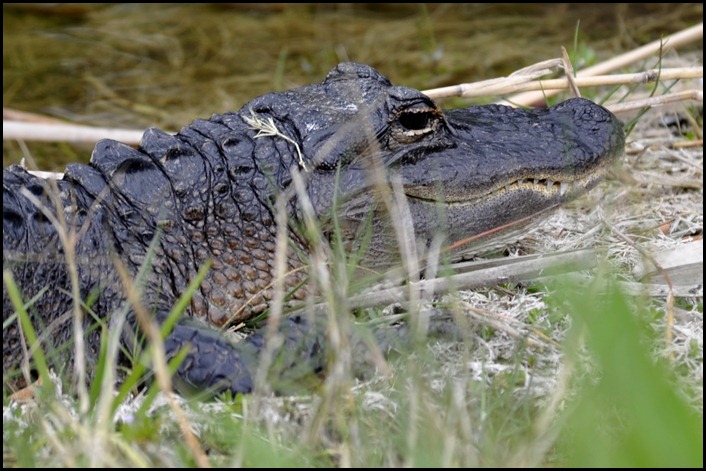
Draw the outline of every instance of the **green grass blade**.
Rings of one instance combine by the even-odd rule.
[[[644,310],[634,313],[624,295],[611,289],[604,297],[587,299],[577,296],[570,300],[577,323],[586,333],[586,345],[594,360],[597,373],[586,381],[576,407],[569,416],[565,430],[561,434],[560,447],[568,458],[568,465],[586,467],[703,467],[703,416],[691,409],[675,387],[675,379],[664,362],[654,360],[647,347],[654,341],[645,342],[650,336],[650,327],[639,319]]]
[[[52,383],[50,379],[49,372],[46,359],[42,350],[39,345],[37,336],[19,290],[10,271],[3,271],[3,278],[5,287],[16,312],[25,335],[27,339],[29,350],[35,361],[35,365],[44,388],[51,388]]]
[[[163,340],[169,334],[180,317],[188,305],[194,293],[198,288],[204,279],[212,263],[208,260],[201,268],[194,279],[182,294],[172,310],[160,327],[160,331]],[[139,361],[134,361],[132,370],[120,387],[113,403],[113,413],[117,410],[118,406],[124,401],[141,380],[147,370],[147,366],[151,357],[149,349],[138,355]],[[174,368],[169,370],[173,373],[184,358],[186,352],[180,352],[172,361],[179,359],[179,361]],[[154,395],[152,395],[152,400],[154,399]]]
[[[199,287],[205,278],[212,264],[212,260],[207,260],[201,267],[195,278],[194,278],[185,291],[180,297],[170,312],[169,316],[163,321],[160,332],[163,340],[171,332],[174,326],[191,301],[193,295]]]

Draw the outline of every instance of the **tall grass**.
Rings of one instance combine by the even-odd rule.
[[[452,313],[462,321],[455,325],[452,336],[426,337],[427,325],[438,321],[416,294],[411,306],[416,325],[426,318],[427,324],[401,354],[374,361],[361,381],[354,368],[361,350],[350,343],[354,315],[346,302],[349,290],[346,284],[357,254],[347,254],[334,244],[331,263],[322,253],[312,257],[314,280],[328,302],[330,363],[322,383],[311,378],[300,395],[281,398],[265,395],[225,397],[209,402],[182,399],[164,393],[164,383],[157,382],[134,398],[124,387],[115,404],[116,390],[102,375],[117,368],[110,348],[102,348],[100,364],[108,363],[93,380],[103,384],[92,404],[113,404],[82,415],[76,398],[54,387],[72,383],[57,379],[43,360],[27,315],[8,272],[4,273],[5,288],[11,293],[39,374],[50,387],[26,405],[10,400],[4,388],[4,459],[6,465],[129,466],[366,466],[700,466],[703,460],[702,415],[682,394],[681,379],[664,358],[655,357],[654,350],[661,340],[650,325],[654,317],[650,309],[606,286],[610,275],[604,274],[588,287],[566,283],[554,288],[546,301],[543,325],[546,332],[567,330],[562,347],[563,357],[554,388],[544,397],[533,392],[533,379],[543,374],[540,357],[555,348],[550,344],[535,346],[520,337],[509,355],[500,357],[485,346],[503,333],[486,324],[470,321],[452,297],[432,306]],[[325,251],[318,222],[308,212],[307,227],[311,241]],[[184,440],[184,423],[198,436],[199,448],[207,453],[201,457]],[[480,374],[470,374],[467,365],[480,360]],[[380,315],[374,310],[356,316],[362,321]],[[175,400],[186,413],[183,417],[173,414]],[[404,218],[404,207],[392,210]],[[394,190],[388,203],[394,205]],[[184,299],[174,311],[183,309]],[[299,197],[304,198],[299,182]]]

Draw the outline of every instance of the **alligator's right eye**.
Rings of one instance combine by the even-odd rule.
[[[405,144],[415,142],[433,131],[439,120],[438,115],[433,109],[425,108],[426,109],[407,110],[397,115],[395,120],[391,123],[391,135],[398,143]]]
[[[402,114],[399,118],[399,123],[406,129],[414,131],[423,130],[430,126],[428,125],[433,118],[432,113],[422,112],[408,112]]]

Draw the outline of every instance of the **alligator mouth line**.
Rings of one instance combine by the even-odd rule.
[[[484,193],[459,197],[442,196],[442,201],[448,205],[461,205],[473,203],[479,200],[493,199],[508,193],[523,190],[527,190],[542,194],[548,198],[559,198],[563,197],[569,193],[581,192],[591,187],[596,182],[600,175],[597,173],[576,177],[572,180],[557,180],[546,178],[521,178],[496,187]],[[439,203],[439,199],[431,198],[413,188],[406,188],[405,193],[410,197],[422,201],[432,203]]]

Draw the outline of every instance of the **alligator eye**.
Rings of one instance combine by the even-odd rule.
[[[402,114],[399,118],[399,123],[405,128],[412,131],[423,130],[427,128],[432,118],[431,113],[419,112],[410,112]]]
[[[391,127],[392,137],[398,142],[402,144],[412,143],[420,139],[426,135],[432,132],[437,122],[437,115],[430,111],[408,111],[402,113],[397,116]]]

